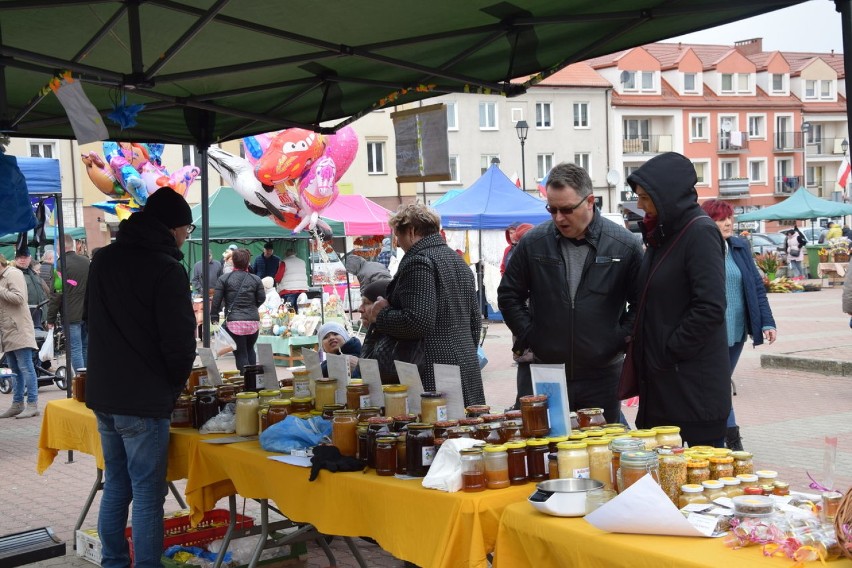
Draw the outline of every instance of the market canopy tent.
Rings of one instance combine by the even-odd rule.
[[[432,203],[432,207],[435,207],[444,203],[456,197],[461,194],[465,190],[461,189],[450,189],[442,196],[437,200]]]
[[[340,194],[323,212],[323,216],[330,224],[332,219],[337,220],[343,224],[344,230],[343,234],[347,236],[378,235],[389,235],[391,231],[388,222],[391,212],[362,195]]]
[[[804,187],[800,187],[796,192],[780,203],[749,213],[736,216],[738,221],[781,220],[814,219],[820,217],[838,217],[852,214],[852,205],[826,200],[815,196]]]
[[[441,216],[442,225],[447,229],[471,229],[475,230],[504,229],[514,222],[522,222],[536,224],[551,219],[543,201],[534,197],[519,189],[500,169],[497,165],[493,163],[479,179],[457,196],[434,207]]]

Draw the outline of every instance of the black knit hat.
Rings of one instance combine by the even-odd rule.
[[[192,215],[190,206],[182,196],[169,187],[161,187],[148,197],[146,204],[143,210],[147,215],[157,219],[167,227],[171,229],[192,224]]]

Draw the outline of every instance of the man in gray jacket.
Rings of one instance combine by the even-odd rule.
[[[569,404],[572,410],[591,407],[603,408],[608,422],[618,422],[620,409],[616,393],[625,347],[625,339],[630,333],[635,315],[628,311],[627,304],[635,308],[638,301],[637,276],[643,253],[641,244],[626,228],[603,218],[595,206],[590,177],[584,169],[573,164],[563,163],[556,166],[548,176],[546,208],[553,218],[527,232],[517,245],[498,289],[498,304],[505,321],[517,339],[512,349],[518,353],[532,347],[536,363],[565,364]],[[532,384],[518,384],[518,395],[532,394]]]

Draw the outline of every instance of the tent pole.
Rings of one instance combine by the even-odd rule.
[[[61,280],[62,289],[60,314],[65,341],[66,394],[66,398],[71,398],[72,394],[70,386],[71,377],[68,375],[72,369],[69,323],[67,313],[68,305],[66,290],[68,285],[66,275],[66,261],[64,221],[62,211],[62,193],[54,193],[54,214],[58,231],[58,235],[54,241],[54,248],[59,257],[59,269],[61,273]],[[73,463],[74,459],[73,450],[69,450],[68,453],[67,463]]]
[[[207,252],[210,246],[209,237],[209,186],[208,163],[208,150],[209,146],[206,142],[200,147],[201,155],[201,217],[202,221],[201,228],[202,233],[200,258],[205,261],[208,257]],[[211,335],[210,328],[210,300],[209,291],[211,284],[209,280],[209,273],[206,262],[202,262],[202,309],[203,313],[202,332],[202,347],[210,348],[210,339]]]
[[[349,301],[349,319],[351,324],[353,317],[353,308],[351,288],[351,283],[348,270],[345,270],[346,283],[347,289],[347,293]],[[348,245],[345,235],[344,238],[344,261],[348,256],[349,252],[348,249]],[[347,311],[343,310],[344,318]],[[360,287],[360,281],[359,284]]]

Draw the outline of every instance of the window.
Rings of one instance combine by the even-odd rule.
[[[822,137],[823,125],[819,124],[812,123],[806,134],[806,144],[818,144],[822,141]]]
[[[499,163],[499,155],[494,155],[486,154],[481,156],[481,174],[484,174],[491,165],[493,160],[496,159]]]
[[[749,176],[749,181],[752,183],[766,183],[766,159],[760,159],[758,160],[748,160]]]
[[[723,73],[721,76],[721,92],[729,94],[738,93],[746,93],[750,92],[751,78],[749,73]]]
[[[722,82],[721,87],[721,92],[733,92],[733,74],[722,74],[721,79]]]
[[[452,101],[450,102],[446,102],[447,120],[448,131],[456,131],[459,129],[458,124],[458,111],[456,102]]]
[[[573,103],[573,123],[575,128],[589,128],[588,109],[589,103],[584,102]]]
[[[55,143],[53,142],[32,141],[29,145],[30,147],[30,157],[52,158],[56,158],[57,156]]]
[[[541,103],[536,103],[536,128],[552,128],[551,107],[551,103],[543,102]]]
[[[624,71],[621,76],[623,88],[626,91],[636,90],[636,71]]]
[[[553,154],[537,154],[537,180],[540,181],[549,173],[553,166]]]
[[[704,185],[708,185],[709,171],[709,162],[693,162],[697,177],[697,184]]]
[[[828,80],[822,80],[820,88],[820,99],[832,99],[832,81]]]
[[[583,167],[587,172],[590,172],[590,153],[574,153],[574,163],[579,166]]]
[[[765,130],[765,116],[761,115],[753,115],[748,117],[748,131],[750,139],[757,138],[765,138],[766,131]]]
[[[654,90],[654,71],[622,71],[622,83],[624,91],[636,91],[645,92]]]
[[[493,130],[497,129],[497,112],[496,103],[492,102],[480,102],[479,107],[479,126],[481,130]]]
[[[709,140],[707,125],[708,121],[708,116],[691,116],[690,135],[691,140]]]
[[[720,162],[720,179],[733,179],[738,178],[738,167],[739,163],[735,160],[724,160]]]
[[[368,174],[372,174],[376,175],[381,174],[385,174],[385,165],[384,160],[385,146],[385,142],[373,142],[367,141],[367,161],[368,159],[367,170]]]
[[[805,98],[816,98],[816,87],[817,81],[813,80],[806,80],[805,85]]]
[[[460,174],[459,159],[458,155],[449,155],[449,162],[450,180],[441,183],[460,183]]]
[[[805,80],[805,99],[816,100],[833,100],[833,80]]]
[[[696,83],[696,73],[684,73],[684,92],[697,92]]]
[[[784,92],[784,74],[772,74],[771,83],[771,89],[773,93],[780,93]]]
[[[642,86],[642,90],[645,91],[653,90],[654,86],[653,77],[654,79],[653,73],[649,72],[642,72],[641,74]]]
[[[746,92],[750,90],[750,74],[738,74],[738,92]]]

